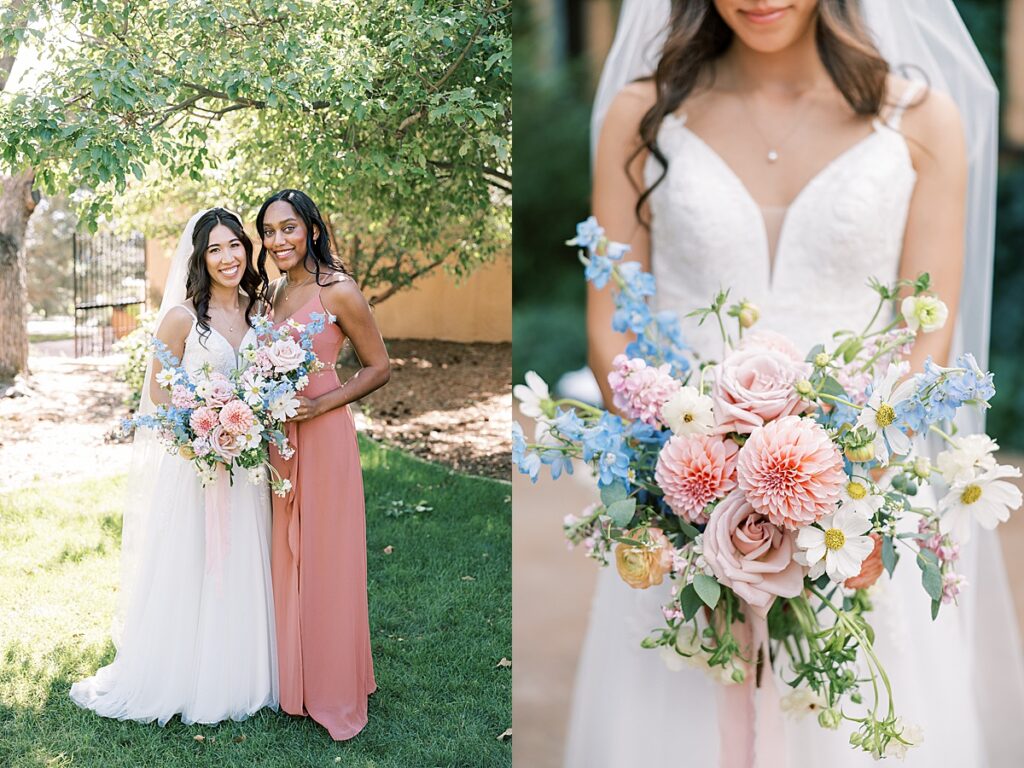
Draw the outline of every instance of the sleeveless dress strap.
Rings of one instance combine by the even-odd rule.
[[[903,115],[913,101],[925,87],[925,83],[918,81],[910,81],[910,83],[904,90],[887,117],[886,122],[892,129],[899,130],[902,120]]]

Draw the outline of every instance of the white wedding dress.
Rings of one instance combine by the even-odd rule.
[[[215,723],[227,719],[240,720],[279,700],[270,560],[270,498],[266,480],[254,485],[238,471],[230,488],[229,547],[216,573],[205,573],[205,493],[190,462],[162,451],[154,454],[145,537],[137,544],[140,563],[135,570],[115,660],[92,677],[73,684],[70,694],[75,703],[106,717],[164,724],[177,713],[185,723]],[[194,315],[181,362],[192,376],[206,363],[214,370],[228,375],[239,363],[235,349],[215,330],[201,340]],[[249,329],[241,345],[255,342],[254,330]]]
[[[668,162],[667,178],[651,193],[651,265],[657,282],[656,309],[683,312],[708,304],[719,288],[732,287],[731,299],[749,298],[762,310],[758,328],[782,332],[804,350],[830,340],[833,330],[864,327],[874,310],[878,296],[865,285],[871,275],[887,283],[896,280],[910,199],[917,179],[907,145],[898,127],[909,92],[884,123],[876,120],[871,133],[835,158],[813,177],[777,220],[777,243],[771,247],[772,210],[762,210],[730,166],[676,116],[665,118],[657,141]],[[990,683],[1017,674],[1007,690],[1021,691],[1020,664],[1006,663],[1019,648],[1000,555],[995,533],[977,530],[961,569],[971,582],[957,607],[944,605],[935,623],[913,559],[904,556],[891,582],[883,573],[870,619],[877,631],[876,649],[892,680],[898,715],[924,728],[924,745],[909,751],[904,765],[931,768],[1008,768],[1024,765],[1024,724],[1018,698],[992,700]],[[565,764],[571,768],[631,768],[637,766],[716,768],[720,751],[715,682],[700,669],[668,670],[657,651],[641,649],[640,640],[661,623],[660,606],[668,602],[667,586],[637,591],[624,584],[612,565],[600,573],[577,675]],[[821,729],[813,717],[786,721],[787,764],[777,768],[841,768],[876,765],[870,756],[848,745],[849,722],[837,732]],[[722,344],[716,323],[684,322],[684,335],[693,349],[705,358],[720,359]],[[973,590],[1002,579],[999,604]],[[650,159],[646,171],[647,185],[658,179],[662,167]],[[991,628],[985,637],[974,637],[974,626]],[[790,689],[779,682],[780,695]]]

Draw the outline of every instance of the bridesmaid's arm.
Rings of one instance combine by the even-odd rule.
[[[183,354],[185,342],[192,326],[192,316],[187,310],[181,307],[174,307],[166,314],[157,331],[156,338],[163,342],[174,356],[180,361]],[[158,405],[170,403],[170,394],[158,384],[156,378],[163,367],[158,359],[154,356],[152,362],[152,377],[149,383],[149,393],[153,402]]]
[[[964,135],[957,107],[947,95],[937,91],[929,91],[924,101],[906,112],[902,127],[907,138],[917,176],[917,182],[910,206],[900,265],[900,277],[913,280],[922,272],[930,273],[932,290],[949,308],[948,320],[942,329],[928,333],[919,333],[911,357],[913,371],[922,371],[925,359],[930,356],[940,366],[947,363],[958,306],[963,274],[967,165]]]
[[[640,145],[639,125],[643,116],[654,103],[655,93],[653,82],[630,84],[623,88],[611,103],[601,130],[595,155],[592,204],[593,213],[610,240],[628,244],[632,247],[626,259],[638,261],[645,270],[649,270],[649,230],[638,221],[635,210],[640,194],[644,188],[643,167],[648,154],[646,150],[630,160]],[[600,386],[606,406],[610,407],[613,399],[607,379],[614,357],[624,350],[631,338],[612,329],[611,320],[615,310],[611,286],[599,290],[587,283],[587,302],[588,363]]]
[[[361,368],[338,388],[319,397],[311,399],[298,396],[300,404],[296,415],[291,421],[305,421],[356,401],[386,384],[390,377],[390,361],[387,351],[368,304],[354,281],[350,278],[340,280],[324,287],[320,293],[325,308],[337,317],[338,325],[351,342],[361,363]]]

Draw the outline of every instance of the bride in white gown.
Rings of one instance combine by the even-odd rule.
[[[722,286],[761,308],[760,327],[784,333],[805,350],[842,328],[865,326],[878,298],[865,286],[871,275],[887,283],[926,271],[955,315],[963,281],[985,282],[990,256],[972,252],[964,275],[964,228],[991,228],[991,210],[976,210],[987,199],[971,166],[971,206],[965,205],[969,164],[956,103],[936,88],[894,76],[862,26],[857,2],[794,0],[784,4],[736,0],[677,0],[666,29],[667,2],[626,0],[619,35],[660,33],[661,52],[654,78],[630,83],[641,72],[604,74],[622,86],[608,107],[596,146],[593,209],[611,239],[631,244],[633,257],[657,276],[656,308],[683,312],[705,305]],[[946,606],[933,623],[917,570],[903,563],[891,581],[883,575],[871,619],[879,634],[876,649],[893,681],[898,713],[924,730],[924,744],[907,753],[908,766],[1002,768],[1024,765],[1024,685],[1015,623],[995,534],[977,531],[963,562],[970,584],[958,607]],[[573,768],[622,768],[652,765],[709,768],[719,765],[719,728],[715,682],[695,668],[670,673],[657,652],[641,649],[640,640],[655,626],[668,593],[660,589],[632,590],[610,567],[601,572],[577,676],[566,763]],[[847,734],[821,729],[813,717],[786,721],[787,765],[762,768],[865,766],[874,761],[845,742]],[[928,355],[944,361],[952,348],[987,338],[987,306],[965,289],[960,324],[922,339],[913,353],[917,369]],[[590,363],[609,403],[607,372],[625,340],[611,331],[612,297],[591,287],[588,299]],[[687,342],[703,358],[716,359],[722,347],[715,327],[685,323]],[[918,8],[955,17],[951,2],[899,2],[875,10]],[[982,248],[991,247],[991,232],[978,231]],[[659,58],[657,46],[646,60],[650,74]],[[985,349],[966,347],[984,361]]]
[[[106,717],[164,724],[177,713],[185,723],[215,723],[228,718],[241,720],[265,706],[276,706],[279,699],[269,556],[270,502],[267,481],[254,484],[239,476],[230,487],[226,546],[214,568],[207,568],[204,490],[190,462],[169,453],[154,439],[150,430],[139,429],[135,439],[122,538],[121,612],[115,637],[117,656],[111,664],[72,686],[70,694],[75,703]],[[205,365],[227,375],[239,364],[239,350],[256,339],[248,320],[260,291],[260,281],[252,266],[252,245],[236,215],[216,207],[193,216],[183,234],[170,271],[158,321],[158,335],[193,376]],[[147,371],[142,413],[168,397],[154,382],[154,360]]]

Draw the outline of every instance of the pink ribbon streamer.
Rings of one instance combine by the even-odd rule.
[[[779,768],[786,764],[783,723],[781,714],[780,699],[770,662],[767,619],[748,605],[744,605],[747,622],[734,622],[732,630],[740,646],[750,648],[751,660],[743,683],[719,686],[718,709],[720,736],[720,768]],[[760,652],[762,660],[759,681],[757,661]]]
[[[227,469],[219,462],[216,466],[214,481],[205,487],[205,553],[205,572],[216,579],[218,586],[222,584],[223,576],[223,562],[229,552],[230,520],[230,480]]]

